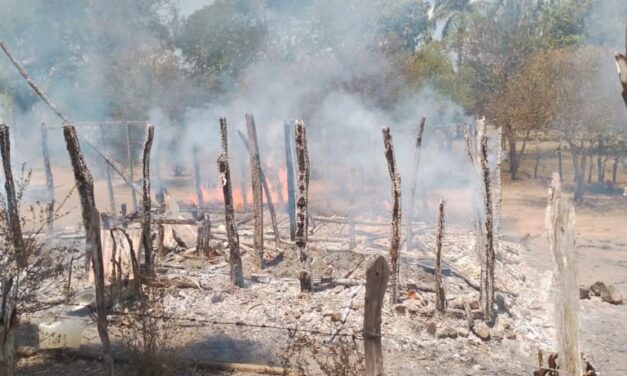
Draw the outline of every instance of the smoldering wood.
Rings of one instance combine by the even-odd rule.
[[[202,189],[200,170],[199,149],[199,145],[193,145],[193,160],[194,182],[195,192],[196,194],[198,206],[199,209],[204,207],[204,201]]]
[[[368,376],[383,376],[383,360],[381,340],[381,329],[382,319],[381,314],[386,290],[390,273],[388,265],[383,256],[378,256],[371,266],[366,270],[366,285],[363,328],[365,367],[365,374]]]
[[[12,376],[16,376],[17,348],[17,331],[18,323],[17,300],[17,294],[18,286],[13,277],[9,277],[3,273],[2,278],[0,308],[0,375]]]
[[[218,159],[218,167],[222,186],[225,209],[225,225],[227,233],[227,237],[229,246],[229,270],[230,280],[233,285],[240,287],[244,287],[244,282],[239,240],[235,218],[233,204],[231,181],[228,159],[228,155],[223,152]]]
[[[211,238],[211,224],[210,219],[208,213],[204,213],[201,221],[199,222],[197,230],[197,236],[196,253],[203,255],[210,255],[210,251],[209,242]]]
[[[308,240],[308,225],[309,221],[308,208],[308,193],[310,174],[310,169],[305,126],[302,121],[298,120],[295,123],[295,145],[297,168],[298,168],[297,183],[298,195],[296,201],[296,208],[295,212],[296,216],[295,243],[298,249],[301,269],[299,275],[301,291],[312,291],[312,284],[311,261],[309,254],[307,242]]]
[[[441,257],[444,232],[444,210],[445,204],[444,200],[440,200],[439,207],[438,224],[437,228],[436,241],[435,275],[436,308],[440,312],[445,312],[446,305],[446,300],[444,288],[442,282]]]
[[[398,262],[400,254],[400,237],[401,211],[401,179],[397,169],[391,133],[389,128],[385,126],[382,130],[384,145],[384,152],[387,162],[391,183],[392,209],[390,247],[390,257],[392,268],[392,275],[391,282],[392,284],[391,299],[392,304],[395,304],[397,300],[397,294],[399,270]]]
[[[292,139],[291,134],[292,126],[289,122],[285,122],[284,127],[284,137],[286,161],[286,173],[287,177],[286,181],[287,185],[287,192],[288,196],[287,199],[288,203],[287,208],[287,212],[289,220],[290,232],[290,240],[295,241],[296,224],[295,215],[295,192],[294,171],[293,160]]]
[[[48,232],[52,232],[54,228],[55,195],[54,186],[54,180],[50,161],[50,157],[48,137],[48,128],[45,122],[41,122],[41,134],[42,152],[47,191],[48,201],[46,208],[46,223]]]
[[[577,276],[575,246],[575,213],[573,204],[561,193],[561,182],[557,174],[553,174],[552,182],[549,190],[545,221],[545,227],[550,249],[552,253],[556,267],[553,282],[555,296],[556,328],[558,340],[560,365],[561,371],[569,375],[582,375],[580,356],[579,311],[579,289],[577,283]]]
[[[18,268],[23,269],[28,265],[28,258],[22,232],[21,224],[21,220],[19,212],[19,204],[12,171],[11,163],[9,127],[5,124],[0,124],[0,149],[5,179],[4,187],[5,185],[8,222],[15,259]]]
[[[410,176],[410,180],[411,184],[409,200],[407,211],[406,224],[407,228],[406,233],[406,250],[413,250],[414,246],[412,223],[414,215],[415,197],[418,183],[417,180],[420,163],[420,158],[423,138],[426,121],[426,116],[423,115],[419,123],[414,148],[413,164]]]
[[[280,248],[280,235],[278,227],[278,223],[274,204],[267,180],[266,174],[261,166],[259,166],[259,174],[262,185],[263,190],[267,203],[271,218],[271,222],[273,229],[275,244],[276,248]],[[250,152],[250,147],[249,143],[241,132],[238,131],[238,135],[239,135],[244,145],[246,150]]]
[[[103,354],[106,376],[114,376],[113,361],[109,342],[104,279],[102,245],[100,235],[100,216],[95,204],[95,197],[92,176],[85,162],[75,129],[72,125],[65,124],[63,130],[67,149],[70,156],[77,188],[80,195],[83,220],[86,233],[86,252],[91,258],[95,282],[97,314],[97,326],[103,350]]]
[[[261,175],[261,169],[259,152],[256,128],[253,115],[251,114],[246,114],[246,122],[249,148],[251,183],[253,196],[254,222],[254,229],[255,261],[259,269],[263,269],[264,265],[263,227],[263,201]]]
[[[107,186],[107,190],[109,205],[110,214],[114,222],[116,221],[117,208],[115,200],[115,196],[111,172],[111,167],[105,163],[104,169],[105,167],[105,175]],[[104,129],[100,125],[99,129],[100,135],[100,143],[104,148],[105,140]]]
[[[141,237],[144,254],[144,259],[146,270],[150,276],[153,272],[153,261],[151,231],[151,197],[150,174],[150,155],[154,137],[154,127],[151,123],[147,128],[146,141],[145,139],[142,162],[143,182],[143,187],[142,191],[143,195],[142,229],[142,233]]]

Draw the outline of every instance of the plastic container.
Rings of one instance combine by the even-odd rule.
[[[47,349],[70,348],[78,349],[80,347],[82,334],[86,326],[83,320],[75,318],[67,318],[63,317],[58,320],[53,322],[43,323],[39,323],[39,345],[41,349]]]

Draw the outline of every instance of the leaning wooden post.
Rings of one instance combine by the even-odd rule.
[[[46,123],[42,122],[41,125],[41,132],[42,152],[46,182],[48,197],[48,203],[46,209],[46,219],[48,232],[53,231],[54,214],[55,206],[55,202],[54,181],[50,162],[50,158],[48,136],[48,131]]]
[[[308,235],[308,192],[310,173],[310,169],[306,135],[306,129],[303,122],[299,120],[295,122],[295,136],[296,158],[298,170],[298,181],[297,185],[298,191],[298,196],[296,202],[296,225],[295,242],[299,252],[299,257],[301,265],[301,269],[299,276],[301,291],[311,291],[313,287],[311,271],[311,261],[307,247]]]
[[[154,137],[154,125],[148,124],[146,139],[145,141],[143,155],[143,187],[142,191],[143,195],[142,233],[141,237],[144,253],[146,271],[148,275],[153,275],[153,261],[151,231],[151,199],[150,176],[150,155]]]
[[[284,136],[286,159],[287,189],[288,196],[287,198],[288,202],[287,209],[289,219],[290,231],[290,240],[295,241],[296,222],[295,217],[295,190],[293,158],[292,143],[292,138],[291,133],[292,127],[289,122],[285,122],[284,127]]]
[[[131,193],[133,211],[137,213],[138,206],[135,188],[133,185],[134,181],[134,165],[131,146],[131,138],[130,125],[126,123],[126,152],[127,162],[129,170],[129,178],[130,182],[128,183]]]
[[[391,182],[392,200],[393,198],[392,211],[392,227],[390,243],[390,256],[392,267],[392,286],[391,301],[394,305],[397,300],[397,294],[399,271],[398,261],[399,257],[401,212],[401,179],[397,169],[394,152],[391,133],[389,127],[382,128],[384,144],[385,156],[387,161]]]
[[[441,261],[441,257],[444,229],[444,210],[445,202],[444,200],[440,200],[439,208],[438,223],[436,239],[436,248],[435,271],[435,281],[436,303],[436,307],[439,312],[445,312],[445,293],[442,282]]]
[[[409,201],[407,211],[407,216],[406,221],[407,225],[406,245],[405,249],[409,251],[413,250],[414,243],[412,223],[414,215],[415,198],[417,187],[417,179],[420,162],[420,157],[425,125],[426,121],[426,117],[423,115],[419,123],[417,135],[414,147],[414,156],[410,184],[411,184]]]
[[[260,169],[261,171],[257,134],[254,119],[252,114],[246,114],[246,121],[248,138],[250,161],[251,181],[253,196],[253,211],[254,225],[254,241],[255,261],[259,269],[263,269],[264,265],[263,223],[263,201],[261,176]]]
[[[494,207],[492,203],[491,178],[487,160],[488,158],[487,136],[484,128],[479,135],[479,163],[482,181],[484,210],[484,249],[481,266],[480,300],[485,322],[490,325],[494,324],[495,316],[494,306],[495,256],[494,222],[493,213]]]
[[[218,161],[218,167],[222,188],[225,207],[225,223],[229,248],[229,258],[230,282],[235,286],[244,287],[244,282],[242,262],[241,258],[239,240],[235,218],[232,191],[232,187],[228,155],[228,148],[227,125],[226,118],[220,117],[221,145],[222,151]]]
[[[574,206],[566,197],[562,195],[559,175],[554,173],[549,190],[545,221],[546,232],[549,244],[556,266],[553,282],[555,297],[556,325],[559,348],[560,372],[570,376],[581,375],[582,371],[580,356],[579,323],[579,289],[577,283],[577,275],[575,245],[575,215]]]
[[[280,236],[278,228],[278,223],[276,215],[276,211],[269,186],[267,182],[267,177],[260,165],[259,174],[262,185],[263,190],[267,203],[270,214],[274,235],[275,245],[278,250],[280,246]],[[239,135],[247,151],[251,150],[248,142],[246,138],[242,132],[238,131],[238,135]]]
[[[201,210],[204,206],[204,201],[203,197],[200,171],[199,148],[196,144],[193,147],[193,163],[194,181],[194,185],[197,198],[198,205],[198,209],[195,214],[199,214],[203,211]]]
[[[102,245],[100,237],[100,216],[95,204],[93,180],[80,149],[80,146],[74,125],[64,124],[63,129],[66,145],[72,164],[75,179],[81,203],[83,222],[86,233],[86,252],[91,255],[95,283],[97,315],[97,326],[103,349],[103,354],[106,376],[114,376],[113,358],[111,353],[107,320]]]
[[[383,361],[381,339],[381,325],[382,321],[381,314],[390,271],[388,265],[383,256],[378,256],[372,265],[366,270],[366,284],[363,331],[364,344],[365,372],[365,376],[383,376]]]
[[[14,249],[15,258],[18,268],[23,269],[28,265],[26,250],[22,234],[21,223],[21,219],[19,213],[19,204],[17,198],[17,194],[13,177],[12,172],[10,154],[10,148],[9,127],[5,124],[0,124],[0,149],[5,179],[5,186],[7,202],[7,208],[8,220],[12,244]]]

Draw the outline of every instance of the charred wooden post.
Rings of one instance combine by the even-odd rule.
[[[132,206],[134,212],[137,212],[138,208],[137,198],[135,188],[133,185],[134,179],[134,165],[131,144],[131,138],[130,125],[126,123],[126,151],[127,163],[129,170],[129,177],[130,181],[128,184],[131,192]]]
[[[193,145],[193,161],[194,181],[194,185],[197,198],[198,205],[198,209],[197,213],[201,213],[204,206],[204,202],[202,188],[200,170],[199,149],[198,145]]]
[[[208,213],[203,213],[202,220],[198,223],[197,236],[196,253],[203,254],[201,255],[209,256],[210,251],[209,242],[211,238],[211,225],[209,215]]]
[[[401,179],[397,169],[393,146],[391,133],[389,127],[382,128],[385,156],[387,161],[389,173],[391,181],[391,188],[393,204],[392,205],[392,227],[390,243],[390,258],[392,266],[392,286],[391,301],[394,305],[397,300],[397,294],[399,271],[399,267],[398,262],[400,254],[400,235],[401,213]]]
[[[301,269],[299,276],[301,291],[311,291],[313,287],[311,271],[311,261],[307,245],[308,237],[308,225],[309,221],[308,210],[308,191],[310,175],[309,155],[308,154],[305,124],[301,121],[295,121],[295,137],[296,159],[298,170],[298,181],[297,185],[298,191],[298,196],[296,202],[296,223],[295,242],[299,252],[299,257],[301,265]]]
[[[444,210],[445,202],[444,200],[440,200],[439,208],[438,223],[436,239],[436,247],[435,270],[435,281],[436,303],[436,309],[440,312],[445,312],[445,304],[446,302],[445,293],[442,282],[441,261],[441,256],[444,231]]]
[[[230,172],[227,154],[223,152],[218,159],[218,166],[223,193],[225,208],[225,222],[229,248],[229,259],[230,281],[235,286],[244,287],[244,281],[241,256],[240,252],[239,237],[235,220]]]
[[[16,371],[17,353],[17,331],[18,323],[17,300],[17,283],[14,283],[14,278],[3,275],[1,282],[0,311],[0,375],[7,376],[13,376],[17,375]]]
[[[383,257],[379,256],[367,270],[366,275],[366,285],[363,329],[365,368],[365,372],[366,376],[383,376],[383,362],[381,334],[381,327],[382,321],[381,314],[390,271],[387,263]]]
[[[421,149],[426,121],[424,114],[421,118],[418,128],[414,151],[414,157],[411,175],[411,184],[409,201],[407,211],[407,217],[406,221],[407,225],[406,246],[405,250],[412,250],[414,246],[413,232],[412,223],[414,215],[415,198],[417,187],[417,179],[420,162]]]
[[[225,153],[228,157],[228,133],[227,122],[225,117],[220,117],[219,119],[220,129],[220,133],[221,147],[222,153]]]
[[[287,211],[289,219],[290,231],[290,240],[294,242],[295,238],[296,227],[295,210],[296,206],[295,201],[295,188],[294,175],[293,156],[291,130],[293,128],[289,122],[285,122],[284,127],[284,137],[286,158],[287,190],[288,195],[287,200],[288,200]]]
[[[561,193],[561,183],[558,175],[554,174],[549,190],[545,221],[546,231],[550,249],[553,254],[556,267],[553,281],[555,296],[556,326],[559,346],[560,374],[563,372],[568,375],[582,375],[582,368],[580,358],[579,319],[579,289],[577,283],[577,277],[575,247],[575,213],[573,204]]]
[[[494,286],[495,276],[494,272],[495,256],[494,222],[490,173],[487,161],[488,157],[487,136],[484,129],[480,134],[479,151],[479,161],[481,170],[484,205],[484,232],[485,236],[484,245],[484,253],[482,258],[480,299],[485,321],[491,326],[494,322],[495,317],[494,304]]]
[[[261,169],[258,143],[255,122],[252,114],[246,114],[246,122],[248,138],[250,161],[251,181],[253,196],[254,238],[255,261],[259,268],[263,270],[264,264],[263,224],[263,203]]]
[[[5,186],[7,205],[8,222],[10,231],[11,241],[14,251],[15,258],[18,268],[22,269],[26,267],[28,263],[28,257],[22,233],[21,220],[19,213],[19,205],[14,181],[12,172],[10,150],[9,127],[5,124],[0,124],[0,149],[5,179]]]
[[[95,204],[93,181],[91,174],[85,162],[74,126],[65,123],[63,129],[66,145],[72,164],[75,179],[81,203],[83,222],[86,233],[86,253],[91,256],[95,282],[97,314],[97,326],[103,349],[103,354],[106,376],[113,376],[114,372],[113,365],[113,358],[111,353],[107,322],[102,245],[100,237],[100,216]]]
[[[44,166],[44,170],[46,178],[46,183],[48,198],[48,202],[46,208],[46,223],[48,232],[53,231],[54,226],[53,224],[54,220],[55,202],[54,181],[50,162],[50,158],[48,136],[48,131],[46,123],[42,122],[41,125],[41,131],[42,153]]]
[[[105,164],[105,175],[107,186],[108,199],[109,203],[109,208],[111,217],[114,222],[116,221],[116,216],[117,208],[115,200],[115,196],[113,184],[112,180],[111,167],[107,164]],[[100,143],[103,148],[105,144],[105,138],[104,131],[101,125],[99,126],[100,136]]]
[[[147,128],[147,132],[143,154],[143,187],[142,191],[143,195],[142,233],[141,238],[144,254],[146,270],[147,274],[152,275],[153,273],[153,261],[151,231],[151,198],[150,175],[150,155],[154,137],[154,127],[151,123]]]

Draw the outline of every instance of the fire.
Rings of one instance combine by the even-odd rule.
[[[267,165],[264,169],[269,190],[270,190],[273,203],[278,206],[279,202],[285,203],[287,199],[287,174],[285,168],[280,168],[278,172],[278,181],[271,166]],[[204,205],[209,206],[223,206],[223,195],[222,188],[218,183],[215,186],[210,188],[203,185],[201,186],[202,198]],[[244,209],[244,197],[240,185],[232,184],[233,203],[236,210]],[[253,201],[252,187],[248,186],[246,190],[246,201],[250,206]],[[193,193],[188,195],[188,202],[198,207],[198,199],[197,194]],[[265,190],[264,192],[264,201],[265,199]]]

